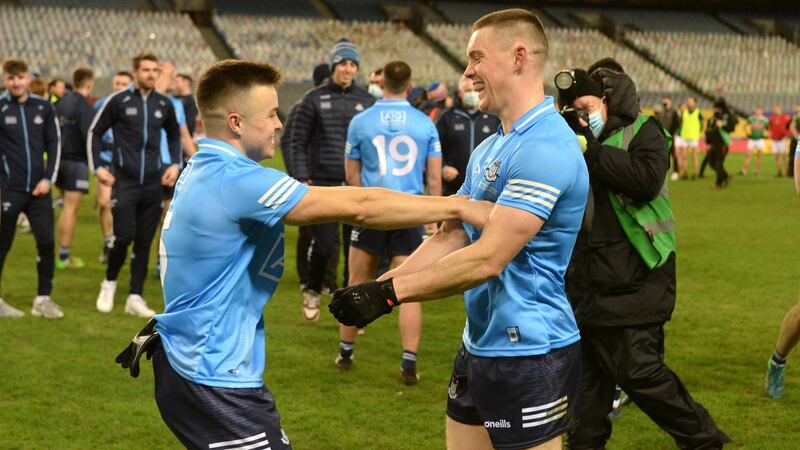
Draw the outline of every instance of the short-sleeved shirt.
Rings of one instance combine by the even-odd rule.
[[[404,100],[379,100],[370,108],[356,115],[352,120],[348,128],[345,157],[350,160],[361,160],[361,182],[363,187],[380,187],[417,195],[423,193],[423,176],[428,158],[441,158],[441,146],[437,129],[434,124],[428,117]]]
[[[161,128],[161,142],[160,146],[162,163],[166,165],[173,164],[177,164],[182,165],[182,161],[171,161],[171,156],[169,150],[166,131]],[[187,125],[185,110],[181,100],[172,96],[168,96],[174,108],[176,119],[180,127],[182,127]]]
[[[542,228],[508,264],[499,276],[466,292],[467,323],[463,335],[464,345],[471,354],[487,357],[528,356],[548,353],[552,349],[565,347],[579,340],[578,328],[565,292],[564,277],[582,220],[589,186],[588,171],[576,137],[564,120],[555,110],[552,97],[548,98],[522,116],[506,134],[500,129],[476,148],[467,166],[467,179],[458,194],[526,211],[545,220]],[[474,242],[481,237],[481,229],[464,224],[470,239]]]
[[[787,114],[772,114],[769,118],[769,126],[770,138],[773,140],[782,140],[786,138],[789,134],[788,126],[791,120],[790,116]]]
[[[266,358],[263,309],[275,291],[284,269],[284,227],[279,220],[303,198],[308,188],[282,172],[264,167],[245,157],[238,150],[218,140],[202,139],[198,151],[189,162],[176,183],[174,198],[165,217],[159,250],[165,311],[155,317],[167,357],[177,373],[193,382],[214,387],[241,388],[262,386]]]
[[[751,139],[764,139],[766,136],[767,127],[769,126],[769,120],[764,116],[751,115],[747,118],[747,122],[750,127],[750,133],[748,137]]]

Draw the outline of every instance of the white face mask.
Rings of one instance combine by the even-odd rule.
[[[371,83],[368,87],[368,92],[375,98],[379,98],[377,99],[383,98],[383,92],[380,86],[376,83]]]
[[[473,90],[474,91],[468,91],[463,93],[462,98],[462,103],[465,108],[471,109],[477,107],[480,101],[478,92]]]

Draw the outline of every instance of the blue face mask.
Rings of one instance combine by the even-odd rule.
[[[600,111],[596,111],[588,116],[588,123],[592,133],[595,138],[599,138],[602,132],[605,125],[601,115]]]

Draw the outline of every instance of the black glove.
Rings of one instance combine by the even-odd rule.
[[[339,322],[344,325],[362,328],[384,314],[390,313],[399,303],[395,294],[392,278],[381,282],[373,281],[342,289],[336,290],[329,305],[329,310]]]
[[[155,329],[156,323],[156,319],[150,319],[146,326],[136,334],[129,344],[116,358],[116,363],[120,364],[124,370],[130,368],[130,375],[133,377],[138,377],[140,371],[139,364],[140,357],[146,353],[147,360],[151,359],[154,351],[160,341],[160,335]]]

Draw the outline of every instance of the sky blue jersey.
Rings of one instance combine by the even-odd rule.
[[[471,354],[487,357],[522,356],[544,354],[553,349],[565,347],[579,340],[578,328],[565,292],[564,277],[581,224],[589,187],[588,171],[575,135],[555,109],[552,97],[547,97],[544,101],[523,115],[506,134],[501,129],[480,144],[471,155],[467,168],[466,180],[458,194],[526,211],[539,217],[545,221],[541,229],[509,263],[499,276],[466,292],[467,323],[463,335],[464,344]],[[464,224],[470,239],[474,242],[480,238],[481,229]]]
[[[160,146],[162,162],[165,165],[175,164],[182,165],[183,161],[171,161],[171,156],[169,150],[166,131],[162,127],[161,132],[161,142]],[[168,97],[172,103],[179,126],[186,126],[187,124],[185,109],[182,102],[174,96],[170,95]],[[182,147],[182,139],[181,141],[181,149]],[[182,150],[180,154],[184,154]]]
[[[441,147],[437,130],[433,122],[424,114],[412,106],[405,100],[379,100],[373,106],[358,114],[351,120],[348,130],[345,157],[350,160],[361,160],[361,182],[363,187],[381,187],[411,194],[423,194],[423,176],[428,158],[441,158]]]
[[[282,172],[264,167],[242,155],[238,150],[218,140],[201,139],[198,154],[192,157],[176,183],[174,198],[165,217],[159,249],[165,312],[155,317],[166,354],[173,368],[182,376],[196,383],[216,387],[241,388],[262,386],[266,358],[263,309],[275,291],[284,269],[284,227],[280,221],[305,195],[308,188]]]

